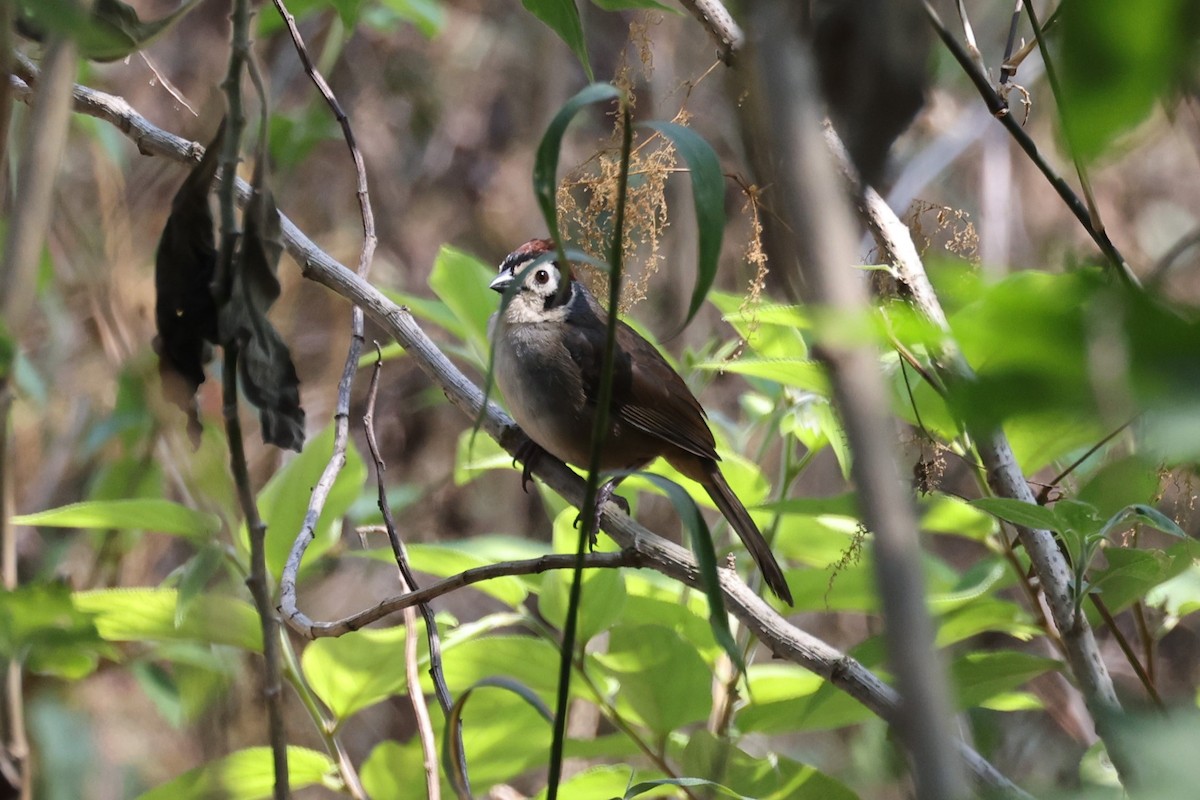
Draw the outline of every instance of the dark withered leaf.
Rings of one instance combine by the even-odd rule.
[[[918,4],[875,0],[846,3],[839,0],[819,0],[812,5],[813,48],[821,86],[834,125],[865,184],[875,185],[883,176],[890,147],[924,105],[933,33]]]
[[[199,164],[194,167],[176,194],[158,245],[155,270],[157,335],[153,346],[159,357],[165,395],[188,414],[190,434],[195,442],[200,428],[195,394],[205,379],[204,366],[211,357],[211,344],[216,342],[217,312],[211,288],[217,256],[213,221],[209,195],[217,167],[224,130],[223,121]]]
[[[245,209],[241,249],[235,264],[229,300],[220,310],[220,341],[239,346],[239,376],[244,394],[259,410],[264,442],[300,451],[305,439],[304,412],[300,405],[298,377],[286,344],[267,317],[267,312],[281,292],[276,270],[282,250],[282,237],[279,213],[263,175],[261,158],[254,175],[255,190]]]

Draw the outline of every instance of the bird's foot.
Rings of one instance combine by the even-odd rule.
[[[515,468],[517,461],[522,462],[522,474],[521,483],[523,491],[528,493],[528,484],[532,479],[532,470],[546,451],[530,439],[527,439],[518,449],[513,462]]]
[[[630,512],[630,505],[624,497],[614,494],[618,480],[610,480],[601,486],[596,495],[593,512],[594,512],[593,524],[590,530],[590,547],[594,549],[597,542],[597,533],[599,529],[604,507],[610,500],[628,516]],[[573,525],[577,528],[582,520],[582,513],[576,519]]]

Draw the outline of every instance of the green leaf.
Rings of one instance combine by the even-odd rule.
[[[171,781],[141,795],[138,800],[206,800],[217,797],[227,800],[265,800],[273,796],[275,782],[272,750],[267,747],[253,747],[241,750],[184,773]],[[293,791],[312,786],[323,786],[332,790],[340,785],[336,764],[324,753],[296,746],[287,746],[287,753],[289,782]]]
[[[596,654],[596,660],[621,684],[617,696],[617,706],[622,715],[651,729],[656,735],[663,736],[684,725],[705,720],[711,710],[711,673],[707,665],[692,646],[671,629],[656,625],[618,625],[610,631],[607,653]]]
[[[415,571],[443,578],[454,576],[473,568],[486,566],[495,562],[474,551],[471,540],[458,543],[451,542],[438,544],[426,543],[407,544],[406,549],[409,563]],[[518,609],[529,595],[523,581],[517,576],[502,576],[471,584],[470,588],[491,596],[513,609]],[[354,555],[394,564],[396,558],[390,547],[363,551],[355,551]]]
[[[1015,651],[969,652],[955,660],[951,667],[951,677],[957,691],[956,696],[960,708],[974,707],[1001,693],[1006,693],[1023,685],[1031,679],[1048,671],[1059,669],[1061,663],[1057,660]]]
[[[1062,123],[1081,158],[1090,159],[1102,153],[1117,135],[1144,121],[1161,98],[1186,80],[1197,64],[1200,11],[1192,0],[1150,0],[1136,4],[1118,3],[1096,5],[1073,1],[1063,4],[1059,27],[1061,33]]]
[[[697,278],[683,327],[689,324],[703,304],[716,276],[725,224],[724,199],[725,195],[724,178],[718,157],[709,144],[697,133],[691,129],[672,122],[651,122],[645,124],[670,139],[687,165],[691,179],[698,234],[698,257]]]
[[[1155,588],[1170,581],[1188,570],[1200,555],[1200,544],[1190,539],[1178,543],[1165,550],[1110,547],[1103,549],[1106,565],[1103,570],[1094,570],[1090,575],[1091,589],[1097,591],[1112,614],[1118,614],[1137,600],[1144,597]],[[1095,610],[1089,608],[1089,617],[1098,624],[1099,616]]]
[[[872,717],[871,712],[847,694],[833,687],[821,677],[795,664],[751,664],[747,677],[754,702],[738,712],[738,728],[744,732],[772,734],[814,730],[827,730],[861,722]]]
[[[742,358],[734,361],[707,361],[698,363],[696,368],[719,373],[727,372],[761,378],[828,397],[830,390],[827,376],[822,365],[817,361],[799,358]]]
[[[556,196],[557,192],[557,170],[562,141],[567,127],[578,112],[589,104],[614,100],[621,96],[620,91],[610,84],[593,83],[583,89],[569,100],[556,114],[542,138],[537,151],[533,174],[533,188],[552,240],[561,245],[557,220]],[[569,6],[577,16],[573,0],[543,0],[549,6]],[[534,0],[526,0],[526,7]]]
[[[623,800],[631,800],[653,790],[664,786],[687,787],[698,787],[702,786],[715,789],[718,794],[724,797],[738,798],[742,800],[751,800],[718,783],[706,779],[681,777],[682,778],[663,778],[640,782],[630,787],[623,796]]]
[[[267,563],[272,576],[280,575],[294,541],[304,522],[308,497],[319,479],[333,451],[334,429],[331,425],[272,477],[258,497],[258,508],[267,528]],[[336,478],[314,531],[314,538],[306,552],[306,562],[310,564],[335,544],[340,534],[340,522],[358,495],[367,476],[366,466],[355,447],[349,443],[346,453],[346,463]],[[244,526],[241,537],[242,547],[247,546]]]
[[[142,22],[134,9],[119,0],[95,0],[90,15],[86,15],[78,2],[70,0],[19,0],[17,30],[27,37],[42,41],[48,32],[67,33],[76,39],[80,54],[87,59],[100,62],[120,60],[144,48],[164,33],[195,6],[199,0],[189,0],[164,18],[150,22]]]
[[[445,14],[442,4],[437,0],[382,0],[382,7],[386,9],[398,20],[411,23],[427,38],[431,38],[441,32],[445,24]],[[377,27],[381,27],[380,23],[371,12],[375,9],[368,9],[365,20]]]
[[[717,796],[745,797],[760,800],[857,800],[857,795],[843,784],[808,765],[780,756],[769,758],[749,755],[727,739],[718,739],[706,730],[698,730],[690,736],[682,756],[683,771],[690,774],[702,774],[712,771],[712,764],[723,764],[722,778],[723,786]]]
[[[245,601],[223,596],[201,595],[192,602],[190,610],[180,624],[176,624],[177,591],[168,589],[110,589],[75,593],[72,598],[75,608],[94,617],[95,626],[101,637],[108,641],[160,641],[183,640],[229,645],[250,651],[261,651],[262,642],[260,622],[252,606]]]
[[[584,643],[608,629],[619,620],[624,609],[626,595],[623,571],[615,569],[594,569],[582,571],[582,591],[577,620],[577,641]],[[565,623],[573,574],[573,570],[554,570],[546,573],[542,578],[538,593],[538,612],[552,625],[561,630]],[[553,542],[557,552],[571,552],[578,543],[578,533],[573,525],[579,510],[569,507],[558,514],[554,521]],[[595,549],[607,549],[604,543]]]
[[[555,32],[568,46],[579,60],[589,81],[594,80],[592,69],[589,62],[581,19],[575,0],[521,0],[524,7]]]
[[[1066,526],[1053,509],[1009,498],[987,497],[969,501],[971,505],[1010,523],[1036,529],[1044,529],[1061,532]]]
[[[1090,475],[1077,493],[1076,498],[1095,507],[1103,517],[1111,517],[1123,508],[1136,504],[1151,502],[1159,489],[1160,481],[1157,465],[1139,456],[1130,456],[1103,464]]]
[[[174,502],[161,499],[136,499],[82,502],[34,513],[14,516],[10,521],[17,525],[104,530],[142,530],[177,535],[200,542],[205,542],[218,534],[221,528],[220,518],[214,514],[196,511]]]
[[[472,693],[478,689],[487,687],[505,690],[519,697],[543,719],[547,722],[553,724],[553,714],[536,693],[517,681],[502,677],[491,677],[482,680],[462,691],[454,703],[448,716],[446,725],[443,731],[442,753],[443,767],[446,774],[452,776],[452,780],[459,792],[460,796],[469,796],[469,792],[460,777],[466,775],[467,766],[466,753],[459,750],[456,743],[462,742],[465,750],[465,739],[461,735],[463,710]]]
[[[497,310],[496,295],[487,287],[494,276],[494,270],[469,254],[449,246],[443,246],[439,251],[428,281],[430,288],[464,326],[468,343],[475,347],[482,359],[488,351],[487,338],[488,319]]]
[[[97,630],[92,615],[80,610],[73,605],[69,588],[58,584],[28,584],[9,591],[0,591],[0,658],[21,662],[30,672],[72,679],[82,678],[94,671],[100,654],[110,654],[110,649]]]
[[[358,711],[406,690],[407,683],[404,666],[405,627],[398,627],[355,631],[338,637],[317,639],[306,647],[301,658],[302,670],[312,689],[334,715],[339,725]],[[427,651],[422,654],[422,661],[427,661]]]

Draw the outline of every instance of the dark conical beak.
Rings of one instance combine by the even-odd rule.
[[[507,270],[502,272],[489,284],[489,288],[499,293],[503,294],[505,291],[514,280],[514,274]]]

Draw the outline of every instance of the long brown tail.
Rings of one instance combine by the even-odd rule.
[[[702,482],[709,495],[741,539],[762,572],[765,582],[775,595],[791,607],[793,599],[781,569],[768,544],[744,506],[727,484],[717,464],[712,461],[707,480]]]

